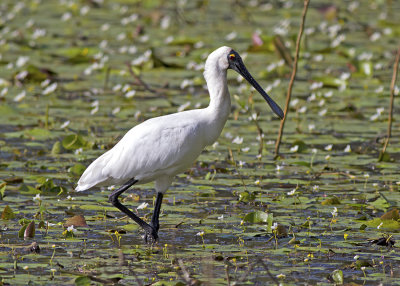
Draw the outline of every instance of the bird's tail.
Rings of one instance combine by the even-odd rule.
[[[89,165],[89,166],[82,175],[77,184],[76,191],[82,191],[87,190],[98,185],[102,185],[102,183],[106,182],[109,178],[103,174],[103,170],[109,160],[108,159],[110,155],[110,152],[106,152]]]

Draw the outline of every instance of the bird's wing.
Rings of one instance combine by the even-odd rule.
[[[110,150],[94,161],[87,169],[79,180],[77,190],[82,190],[90,188],[94,186],[109,182],[122,183],[130,179],[135,178],[139,180],[150,180],[151,176],[163,175],[175,175],[174,171],[184,169],[190,166],[200,153],[204,146],[199,129],[196,124],[193,124],[193,120],[187,118],[183,119],[177,116],[161,116],[163,117],[154,118],[134,127]]]
[[[195,158],[199,155],[202,149],[201,142],[197,142],[196,128],[193,124],[180,122],[173,124],[162,124],[162,117],[151,120],[149,120],[147,124],[139,125],[140,128],[132,128],[114,148],[113,155],[109,160],[103,170],[103,175],[109,177],[121,179],[130,179],[134,177],[140,180],[148,175],[164,171],[168,172],[168,169],[181,164],[191,164]]]

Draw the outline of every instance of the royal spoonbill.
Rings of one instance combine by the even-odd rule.
[[[159,217],[163,196],[171,184],[174,176],[190,168],[205,146],[213,144],[219,136],[228,118],[231,108],[231,102],[227,84],[227,69],[233,69],[246,79],[263,97],[278,117],[282,119],[284,115],[280,107],[274,102],[254,79],[248,71],[238,53],[231,48],[223,46],[211,53],[206,60],[204,74],[210,97],[209,107],[171,114],[150,119],[130,129],[125,135],[113,148],[102,155],[89,165],[79,180],[75,190],[82,191],[98,186],[105,186],[116,185],[121,186],[109,195],[109,202],[136,222],[145,232],[144,238],[147,243],[155,243],[158,239]],[[117,198],[134,184],[147,183],[155,180],[155,189],[157,193],[153,215],[150,223],[145,222],[120,202]]]

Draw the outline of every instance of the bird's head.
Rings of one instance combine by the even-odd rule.
[[[270,106],[274,113],[281,119],[285,116],[282,110],[279,105],[274,102],[264,90],[251,75],[245,66],[240,55],[236,51],[229,47],[224,46],[219,48],[210,54],[206,62],[206,71],[209,64],[217,64],[217,68],[221,70],[225,70],[230,69],[234,70],[240,74],[244,78],[260,93]]]

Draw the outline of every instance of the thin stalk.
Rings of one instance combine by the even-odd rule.
[[[242,183],[245,190],[246,192],[247,190],[247,188],[243,178],[239,170],[237,165],[232,151],[231,148],[228,148],[229,154],[234,164],[236,170],[240,178]]]
[[[391,136],[392,123],[393,111],[394,100],[395,86],[397,75],[400,57],[400,46],[398,49],[396,58],[393,69],[393,73],[391,82],[390,91],[390,105],[389,110],[388,127],[386,139],[382,150],[379,157],[380,162],[383,158]]]
[[[227,263],[225,266],[225,271],[227,282],[227,286],[231,286],[229,274],[229,266]]]
[[[140,84],[146,90],[153,93],[157,93],[157,91],[150,87],[140,76],[136,74],[132,68],[131,64],[127,62],[126,64],[128,68],[129,73],[134,77],[138,84]]]
[[[110,65],[108,68],[107,66],[105,77],[103,90],[106,90],[108,86],[109,78],[111,69]]]
[[[49,104],[46,105],[45,120],[45,129],[48,130],[49,113]]]
[[[300,46],[301,38],[303,33],[305,21],[306,16],[308,7],[310,0],[304,0],[304,6],[303,10],[301,23],[296,43],[296,49],[295,56],[293,64],[293,68],[287,94],[283,120],[281,120],[281,122],[278,136],[275,147],[275,156],[278,156],[279,152],[279,149],[283,132],[283,130],[287,116],[290,102],[293,85],[296,75],[297,71],[297,67],[299,55]]]

